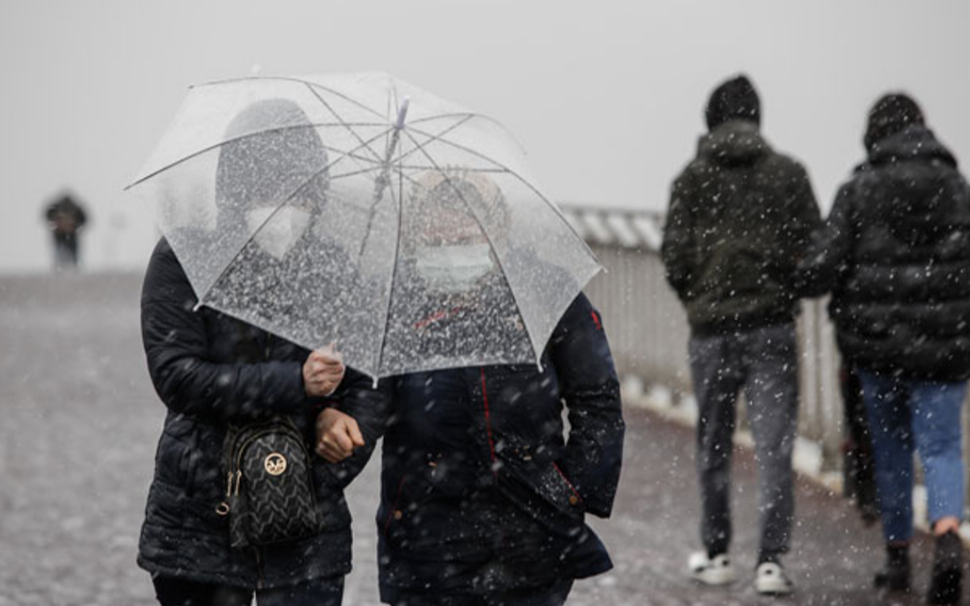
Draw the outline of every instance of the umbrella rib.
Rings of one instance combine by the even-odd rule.
[[[519,148],[525,154],[525,149],[514,135],[499,121],[485,114],[473,112],[454,112],[452,113],[440,114],[417,119],[410,121],[410,124],[416,124],[444,118],[451,118],[461,116],[465,117],[469,120],[473,118],[479,118],[491,122],[500,128]]]
[[[490,249],[494,254],[497,262],[511,294],[517,310],[521,316],[521,308],[515,291],[509,282],[508,276],[501,258],[497,251],[490,235],[475,211],[474,207],[467,201],[460,188],[455,185],[446,171],[442,169],[428,153],[424,148],[419,149],[425,157],[431,162],[451,187],[453,191],[466,206],[488,242]],[[538,361],[541,354],[538,350],[532,335],[526,324],[526,333],[537,361]],[[410,132],[404,131],[408,137],[415,145],[419,145],[414,139]]]
[[[333,181],[345,178],[356,176],[363,174],[370,173],[381,170],[384,168],[379,165],[374,166],[369,168],[362,168],[349,172],[330,176],[331,181]]]
[[[345,152],[340,152],[340,156],[332,162],[328,164],[312,175],[307,181],[307,182],[323,172],[329,170],[343,160],[347,158],[351,158],[358,161],[368,161],[354,154],[357,151],[363,147],[368,145],[387,134],[391,130],[393,130],[393,126],[377,134],[363,142],[362,145]],[[360,169],[363,171],[370,170],[372,169]],[[303,185],[307,183],[305,181]]]
[[[387,338],[387,334],[390,321],[391,307],[394,291],[394,287],[397,277],[398,262],[402,237],[403,219],[403,171],[399,168],[398,172],[399,178],[399,184],[397,200],[398,204],[398,231],[395,246],[395,250],[390,283],[388,291],[384,322],[384,327],[381,338],[381,343],[378,353],[376,372],[381,374]],[[393,193],[393,183],[389,184]]]
[[[390,107],[391,96],[393,96],[395,108],[398,117],[393,128],[393,132],[389,135],[390,139],[386,143],[386,148],[382,163],[382,170],[375,180],[375,187],[369,217],[358,255],[358,259],[362,257],[369,240],[377,207],[380,203],[383,196],[383,190],[388,184],[388,178],[394,158],[394,152],[399,144],[400,132],[403,128],[402,122],[404,118],[402,111],[406,112],[407,98],[402,108],[398,103],[396,86],[391,81],[391,88],[388,97],[388,111]]]
[[[359,133],[349,126],[345,120],[332,108],[314,88],[307,83],[306,86],[310,91],[320,102],[329,111],[334,115],[337,119],[358,141],[358,142],[363,144],[363,141]],[[380,155],[368,145],[364,147],[380,162]]]
[[[277,212],[309,183],[318,176],[332,167],[359,148],[355,148],[331,162],[319,170],[314,173],[293,190],[287,197],[282,200],[274,211],[244,240],[242,244],[233,256],[216,277],[209,285],[204,293],[199,294],[197,305],[201,305],[208,294],[212,289],[222,278],[250,242],[271,219],[275,216]],[[385,133],[379,133],[368,142],[371,142],[382,136]]]
[[[479,117],[490,119],[487,115],[471,112],[454,112],[450,113],[446,113],[433,115],[415,119],[409,121],[409,124],[416,124],[440,119],[458,117],[468,118]]]
[[[123,190],[127,190],[157,175],[191,159],[225,145],[253,137],[270,133],[279,132],[294,129],[300,129],[315,128],[323,126],[336,126],[339,124],[333,123],[309,123],[311,124],[290,125],[266,129],[242,135],[221,141],[217,143],[191,153],[154,171],[140,178],[126,186]],[[355,123],[356,126],[387,126],[383,123]]]
[[[450,132],[461,126],[473,117],[473,115],[469,115],[439,133],[433,135],[420,131],[416,131],[430,138],[422,144],[416,144],[416,149],[412,150],[405,154],[400,155],[401,160],[413,155],[426,146],[438,140],[447,141],[443,137]]]
[[[412,184],[419,185],[419,181],[403,173],[406,170],[420,171],[435,170],[434,167],[400,165],[398,169],[399,176]],[[374,172],[384,167],[373,167],[336,175],[331,175],[330,180],[332,181]],[[500,172],[502,171],[487,171],[480,172]],[[479,172],[470,170],[467,172]]]
[[[492,174],[508,174],[509,171],[497,168],[474,168],[462,167],[463,171],[471,173]],[[434,166],[415,164],[402,164],[396,169],[404,171],[415,171],[434,170]],[[369,168],[363,168],[358,171],[337,175],[331,175],[331,180],[338,179],[347,176],[352,176],[358,174],[380,170],[380,166],[376,166]]]
[[[590,258],[597,259],[586,242],[564,216],[558,207],[547,198],[532,184],[518,173],[510,168],[495,160],[483,154],[460,144],[442,138],[438,140],[445,145],[449,145],[493,164],[522,183],[544,202],[555,214],[564,225],[579,239]],[[430,138],[431,135],[418,129],[411,129]]]
[[[210,82],[190,87],[193,88],[204,86],[213,86],[223,84],[229,84],[242,81],[261,80],[274,80],[300,83],[309,86],[323,90],[342,98],[351,103],[379,117],[384,118],[375,110],[345,94],[321,84],[299,78],[282,76],[251,76]]]

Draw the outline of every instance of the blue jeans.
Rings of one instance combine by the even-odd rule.
[[[964,475],[961,438],[961,408],[967,392],[967,382],[940,382],[907,380],[889,375],[881,375],[860,371],[874,451],[877,490],[884,535],[887,542],[909,541],[913,533],[913,508],[912,503],[914,446],[923,465],[928,497],[928,513],[931,523],[950,515],[962,520],[964,504]]]

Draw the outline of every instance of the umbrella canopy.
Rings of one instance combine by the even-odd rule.
[[[253,77],[192,86],[172,124],[129,189],[154,204],[157,223],[178,257],[198,297],[199,302],[313,349],[336,340],[348,364],[376,378],[412,371],[492,363],[536,363],[562,312],[600,267],[590,251],[532,180],[522,149],[501,125],[383,73],[302,77]]]

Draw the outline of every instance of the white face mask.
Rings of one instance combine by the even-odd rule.
[[[277,209],[270,207],[258,208],[248,211],[246,215],[247,224],[251,233],[255,232],[254,240],[260,248],[280,261],[287,253],[300,239],[307,230],[310,220],[310,213],[305,210],[290,206]]]
[[[416,254],[416,269],[420,276],[432,286],[436,291],[449,294],[455,294],[468,291],[483,277],[491,271],[494,265],[490,255],[490,246],[486,243],[476,245],[462,245],[420,248]]]

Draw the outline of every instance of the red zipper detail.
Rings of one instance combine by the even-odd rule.
[[[493,476],[497,478],[496,459],[493,439],[491,430],[490,415],[484,366],[480,369],[481,377],[481,382],[483,398],[484,416],[485,420],[487,437],[489,446],[491,461],[491,465]]]
[[[559,474],[569,487],[579,501],[582,502],[582,498],[576,489],[559,467],[554,461],[553,466]]]
[[[396,496],[392,507],[387,516],[383,531],[385,535],[393,518],[394,512],[398,510],[401,496],[406,479],[406,476],[402,476]]]

